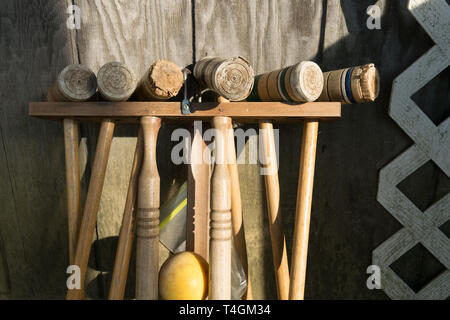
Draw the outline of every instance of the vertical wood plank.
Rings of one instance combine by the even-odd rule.
[[[76,31],[76,43],[80,61],[96,72],[105,63],[112,61],[120,61],[126,63],[133,71],[139,79],[152,63],[160,59],[170,60],[182,67],[192,63],[191,1],[187,0],[172,2],[156,0],[144,1],[140,0],[122,1],[96,0],[77,0],[73,2],[81,8],[81,29]],[[136,126],[119,126],[112,144],[97,224],[98,239],[96,243],[96,253],[100,260],[95,267],[103,272],[111,271],[116,249],[114,241],[108,241],[117,237],[120,229],[127,191],[137,133]],[[170,196],[171,191],[180,184],[175,182],[185,175],[183,167],[174,165],[170,160],[171,143],[170,136],[174,127],[166,126],[161,128],[158,139],[165,146],[157,156],[157,160],[161,177],[161,202]],[[87,138],[87,149],[92,154],[96,139],[97,126],[82,124],[82,131]],[[167,257],[167,250],[160,245],[160,255]],[[109,275],[103,285],[105,291],[107,291]],[[134,270],[130,269],[132,279]],[[87,162],[91,163],[93,159],[89,158]]]
[[[256,75],[291,65],[300,61],[314,59],[319,50],[320,32],[322,13],[322,1],[267,1],[261,0],[239,1],[203,1],[195,0],[195,55],[197,61],[206,56],[220,56],[224,57],[241,56],[247,59],[253,67]],[[264,198],[264,180],[257,165],[249,164],[247,159],[247,164],[239,165],[239,177],[241,186],[243,218],[246,232],[246,239],[253,293],[255,299],[267,298],[276,299],[276,285],[274,275],[267,217]],[[280,148],[291,152],[300,147],[300,135],[297,129],[280,140]],[[298,159],[296,164],[291,161],[283,162],[283,172],[294,172],[298,170]],[[292,203],[284,212],[292,212],[295,205],[295,192],[290,196]],[[295,190],[296,181],[292,179],[284,190]],[[244,155],[250,151],[248,142],[244,151]],[[293,218],[285,220],[285,225],[289,225]],[[264,278],[260,275],[272,275]],[[301,124],[294,126],[300,128]]]
[[[30,119],[27,114],[27,105],[29,101],[44,101],[46,89],[54,80],[63,67],[73,62],[70,38],[66,23],[66,1],[3,1],[0,15],[0,90],[2,97],[0,104],[1,111],[0,118],[0,173],[2,186],[0,190],[0,225],[11,285],[11,297],[60,297],[64,296],[66,275],[64,271],[68,264],[67,223],[65,197],[64,150],[62,124],[51,123]]]

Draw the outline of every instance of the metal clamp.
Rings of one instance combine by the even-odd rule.
[[[181,113],[184,114],[189,114],[191,113],[190,106],[190,102],[187,95],[188,90],[187,83],[188,73],[192,73],[187,69],[185,68],[181,71],[183,72],[184,88],[184,98],[181,103]]]

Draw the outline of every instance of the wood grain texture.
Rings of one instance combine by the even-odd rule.
[[[179,121],[206,120],[216,116],[226,116],[242,122],[254,122],[260,119],[271,119],[275,121],[298,121],[304,118],[332,119],[340,117],[341,105],[337,102],[325,102],[318,103],[314,102],[301,104],[289,104],[278,102],[243,102],[221,103],[191,103],[191,114],[181,114],[179,102],[129,102],[121,103],[99,102],[71,103],[50,103],[34,102],[30,103],[29,115],[38,117],[58,119],[68,117],[73,117],[82,120],[90,120],[82,117],[92,117],[91,121],[98,121],[106,117],[126,122],[136,122],[141,116],[152,116],[163,117],[167,120]]]
[[[81,29],[76,31],[76,41],[80,62],[87,65],[96,73],[103,64],[112,61],[119,61],[127,64],[133,71],[139,80],[151,64],[160,59],[170,60],[182,68],[192,62],[192,45],[191,0],[182,0],[175,3],[158,0],[144,1],[140,0],[120,1],[98,0],[73,0],[74,4],[79,6],[81,11]],[[95,297],[106,298],[109,275],[112,268],[116,248],[114,242],[119,233],[125,203],[137,133],[137,126],[120,126],[111,147],[110,157],[97,224],[98,239],[95,243],[98,260],[91,263],[92,268],[103,274],[90,284],[99,283],[99,290],[91,293]],[[157,154],[157,159],[161,176],[161,198],[163,202],[180,184],[184,168],[170,163],[170,147]],[[81,128],[86,140],[88,155],[88,170],[92,165],[92,159],[89,155],[94,153],[97,130],[97,125],[83,124]],[[166,126],[160,129],[160,140],[170,144],[170,137],[173,127]],[[160,248],[161,260],[169,254],[161,244]],[[134,268],[130,268],[130,277],[135,278]],[[132,281],[130,291],[134,290]]]
[[[101,96],[108,101],[127,101],[136,89],[137,79],[134,73],[125,63],[117,62],[108,62],[101,67],[98,72],[97,77],[98,89]]]
[[[0,16],[0,92],[1,96],[0,107],[2,111],[0,115],[0,230],[4,242],[3,253],[6,261],[10,285],[9,298],[29,298],[33,297],[52,298],[64,296],[66,275],[64,272],[69,262],[65,190],[63,128],[61,124],[55,123],[51,124],[31,119],[27,116],[27,102],[44,100],[46,88],[53,83],[63,67],[74,62],[66,23],[66,1],[8,1],[3,1]]]
[[[215,162],[213,174],[211,180],[211,202],[210,225],[210,242],[209,265],[209,294],[208,296],[210,300],[229,300],[231,297],[231,245],[232,233],[231,210],[231,183],[229,171],[226,162],[227,158],[226,153],[226,137],[227,123],[231,120],[224,117],[216,117],[211,120],[212,125],[215,130]]]
[[[183,0],[172,2],[159,0],[143,1],[74,1],[83,8],[81,29],[68,32],[66,8],[73,1],[3,0],[0,15],[0,90],[2,95],[0,119],[1,136],[0,157],[0,225],[11,286],[10,297],[64,298],[66,275],[63,271],[68,264],[65,188],[62,124],[28,118],[26,102],[44,100],[45,91],[64,65],[78,62],[77,50],[82,62],[100,67],[105,62],[123,59],[137,70],[143,70],[157,59],[170,59],[182,67],[206,55],[232,56],[241,55],[247,57],[258,74],[274,70],[305,60],[317,61],[325,71],[373,62],[379,67],[381,82],[380,96],[374,103],[343,107],[341,120],[334,122],[321,122],[318,145],[305,298],[324,299],[387,299],[382,290],[367,290],[365,269],[372,263],[371,251],[402,227],[375,199],[379,170],[411,145],[411,140],[386,113],[393,80],[434,44],[407,8],[407,0],[394,1],[382,0],[376,1],[382,10],[381,30],[369,30],[366,26],[368,2],[363,1],[317,0],[279,1],[197,1]],[[102,271],[102,276],[90,282],[94,297],[106,298],[100,287],[107,288],[108,272],[112,270],[116,248],[113,244],[120,229],[137,133],[137,126],[118,126],[116,137],[112,144],[98,220],[98,241],[94,242],[96,254],[90,262],[94,277]],[[256,298],[277,298],[263,182],[258,165],[246,163],[238,166],[253,292]],[[289,255],[292,242],[291,232],[294,221],[297,179],[292,173],[298,171],[301,137],[298,125],[274,125],[274,129],[280,129],[280,160],[279,164],[280,202]],[[448,112],[450,71],[446,69],[413,97],[422,110],[436,123],[441,123]],[[431,168],[426,179],[421,179],[419,184],[407,181],[411,199],[426,206],[446,195],[448,178],[441,170]],[[165,146],[158,154],[162,202],[184,181],[184,169],[173,165],[170,160],[170,146]],[[98,126],[82,124],[80,150],[83,197],[92,165]],[[416,285],[432,270],[430,262],[421,261],[405,269]],[[160,143],[169,141],[172,127],[165,126],[160,133]],[[77,35],[78,49],[67,38],[67,33]],[[195,39],[192,34],[191,11],[194,11]],[[249,146],[238,151],[238,157],[249,153]],[[161,257],[168,254],[161,249]],[[135,269],[130,267],[130,277]]]
[[[135,234],[135,225],[136,217],[135,208],[138,191],[138,180],[143,158],[143,145],[142,130],[140,130],[138,135],[128,189],[119,237],[111,282],[108,299],[111,300],[122,300],[124,296],[133,243]]]
[[[103,120],[101,126],[96,150],[92,172],[82,218],[74,262],[80,269],[81,288],[68,290],[66,298],[69,300],[80,299],[84,299],[84,289],[86,272],[91,248],[91,244],[94,236],[95,227],[105,178],[110,149],[114,131],[115,122],[108,120]]]
[[[264,175],[265,185],[268,217],[269,219],[269,227],[272,249],[273,261],[277,286],[277,294],[279,300],[287,300],[289,293],[289,270],[285,235],[283,229],[283,221],[281,213],[280,198],[280,188],[278,176],[278,164],[276,150],[276,144],[274,134],[273,124],[268,121],[260,121],[259,125],[260,131],[260,137],[263,150],[261,162],[266,175]]]
[[[252,89],[254,80],[254,71],[250,64],[243,57],[235,57],[227,59],[216,57],[206,57],[195,63],[193,72],[194,76],[201,85],[214,91],[219,95],[230,101],[240,101],[245,99],[250,93]]]
[[[159,239],[159,218],[160,196],[160,177],[158,171],[156,160],[156,146],[158,134],[161,124],[161,119],[154,117],[142,117],[141,123],[142,127],[144,147],[143,154],[143,161],[138,183],[137,228],[136,232],[137,238],[136,265],[136,300],[158,300],[158,273]]]

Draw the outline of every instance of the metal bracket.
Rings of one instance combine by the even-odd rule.
[[[187,83],[188,73],[192,73],[186,68],[185,68],[181,71],[183,72],[184,88],[184,98],[181,103],[181,113],[184,114],[189,114],[191,113],[190,106],[190,102],[187,95],[188,90]]]

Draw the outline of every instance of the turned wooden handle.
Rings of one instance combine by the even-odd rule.
[[[278,176],[278,168],[274,136],[273,125],[270,121],[260,121],[259,126],[261,130],[260,137],[262,140],[262,164],[265,171],[264,177],[265,183],[266,195],[269,223],[269,228],[271,240],[273,257],[274,268],[276,277],[278,298],[281,300],[287,300],[289,295],[289,271],[285,236],[283,230],[282,216],[280,210],[280,190]]]
[[[160,179],[157,167],[156,158],[156,147],[158,132],[161,125],[161,119],[156,117],[147,117],[142,117],[141,122],[143,133],[144,149],[142,166],[138,184],[137,236],[136,269],[136,299],[143,300],[156,300],[158,297],[158,266],[159,244],[159,218],[160,196]]]
[[[212,124],[215,129],[216,157],[214,170],[211,182],[211,206],[210,229],[210,254],[209,283],[209,300],[226,300],[231,298],[231,195],[230,191],[231,183],[227,165],[225,152],[226,142],[227,117],[213,117]]]
[[[96,221],[103,187],[104,181],[109,155],[115,125],[112,120],[107,119],[102,121],[96,149],[95,157],[86,200],[79,234],[74,262],[80,269],[81,281],[81,288],[68,290],[66,299],[82,299],[84,295],[84,284],[91,246],[94,234]]]
[[[244,298],[248,300],[252,300],[252,295],[250,277],[248,267],[248,263],[244,228],[242,210],[239,179],[234,140],[234,133],[232,125],[232,118],[226,117],[227,126],[226,133],[226,152],[227,164],[230,176],[231,190],[231,205],[232,229],[234,240],[234,245],[240,259],[247,278],[247,291]]]
[[[64,119],[64,136],[65,152],[66,174],[67,205],[68,207],[68,222],[69,244],[69,258],[70,264],[74,264],[77,242],[82,217],[81,212],[80,178],[79,157],[79,148],[78,144],[79,138],[79,134],[78,121],[71,119]]]
[[[308,242],[309,234],[311,208],[313,189],[313,185],[318,129],[318,121],[309,120],[305,120],[303,130],[301,153],[298,186],[296,210],[295,222],[293,242],[290,280],[289,299],[294,300],[303,300],[304,296],[307,261]]]
[[[142,130],[139,130],[129,184],[123,217],[122,224],[120,231],[114,266],[108,300],[119,300],[123,299],[125,290],[131,254],[135,231],[135,219],[136,221],[135,207],[137,196],[139,174],[142,163],[143,145]]]

